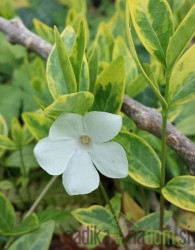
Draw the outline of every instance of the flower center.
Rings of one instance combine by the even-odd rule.
[[[80,135],[80,139],[83,144],[89,144],[91,141],[90,137],[86,135],[82,135],[81,137]]]

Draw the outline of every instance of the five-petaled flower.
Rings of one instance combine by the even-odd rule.
[[[62,114],[51,126],[48,137],[44,138],[38,142],[34,149],[34,153],[37,160],[40,165],[45,171],[51,175],[58,175],[63,174],[63,184],[66,190],[69,195],[83,194],[90,193],[98,187],[99,183],[99,175],[97,170],[107,177],[114,178],[123,178],[127,176],[128,172],[128,163],[124,149],[119,143],[109,141],[119,133],[122,125],[122,120],[121,116],[104,112],[93,111],[88,113],[83,116],[79,114],[67,113]]]

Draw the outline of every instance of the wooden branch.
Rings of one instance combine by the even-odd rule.
[[[39,55],[45,59],[47,59],[50,52],[53,46],[47,42],[27,29],[24,25],[20,19],[13,19],[9,21],[1,17],[0,18],[0,28],[6,35],[9,42],[13,44],[20,44]],[[157,137],[161,138],[162,130],[162,118],[160,113],[156,110],[145,106],[125,95],[123,100],[122,109],[120,110],[133,119],[136,124],[138,128],[149,132]],[[191,174],[195,176],[195,144],[179,131],[170,123],[168,123],[167,130],[167,143],[174,151],[178,153],[185,162]]]
[[[149,132],[161,139],[162,133],[162,117],[160,113],[156,110],[145,106],[125,95],[123,101],[121,110],[127,115],[133,119],[136,124],[138,128]],[[189,170],[191,174],[195,175],[195,144],[184,135],[174,126],[168,121],[167,128],[167,143],[173,150],[179,154],[186,163]]]
[[[13,44],[19,44],[24,46],[29,50],[33,51],[37,54],[41,56],[42,58],[47,59],[52,48],[52,45],[47,42],[40,37],[33,33],[25,27],[22,21],[18,18],[13,19],[9,21],[1,17],[0,18],[0,30],[4,32],[6,35],[9,42]]]

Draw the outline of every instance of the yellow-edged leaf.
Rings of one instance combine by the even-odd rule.
[[[195,212],[195,176],[189,176],[185,175],[187,176],[180,176],[176,177],[169,181],[166,185],[162,190],[162,193],[165,198],[166,199],[170,202],[179,207],[186,210],[190,211]]]
[[[68,95],[63,95],[59,97],[50,105],[46,108],[45,107],[44,113],[49,116],[56,117],[57,117],[63,113],[64,112],[74,113],[85,114],[91,107],[93,103],[94,99],[93,94],[92,94],[89,92],[76,92],[78,93],[66,94]]]
[[[184,104],[185,103],[189,102],[195,99],[195,45],[193,45],[179,60],[173,69],[170,80],[169,103],[171,107]]]

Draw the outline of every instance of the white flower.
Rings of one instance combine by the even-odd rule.
[[[63,174],[63,184],[66,190],[69,195],[83,194],[90,193],[98,187],[99,183],[99,175],[97,171],[98,170],[104,175],[111,178],[123,178],[127,176],[128,172],[128,163],[125,152],[122,146],[115,142],[108,142],[119,133],[122,125],[122,119],[120,116],[104,112],[95,112],[90,112],[83,116],[78,114],[68,113],[62,114],[52,125],[49,132],[49,136],[39,141],[34,149],[34,153],[37,160],[40,165],[45,171],[51,175],[58,175]]]

